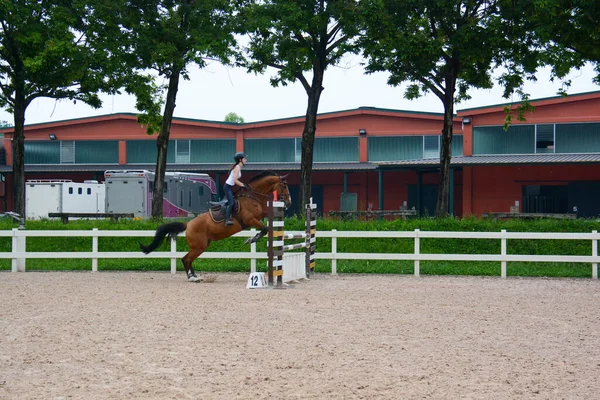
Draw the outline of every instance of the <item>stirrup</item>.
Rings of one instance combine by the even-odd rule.
[[[225,226],[230,226],[234,225],[234,222],[230,219],[225,221]]]

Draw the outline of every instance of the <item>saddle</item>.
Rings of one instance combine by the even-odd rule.
[[[209,213],[212,219],[215,223],[219,223],[225,221],[225,212],[228,201],[224,200],[219,202],[211,202],[213,201],[208,202],[209,206]],[[236,198],[234,201],[234,205],[231,216],[232,218],[238,214],[240,210],[240,206],[239,202]]]

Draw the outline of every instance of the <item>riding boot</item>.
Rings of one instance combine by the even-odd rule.
[[[233,204],[228,204],[226,210],[226,217],[225,224],[226,226],[230,226],[234,224],[232,220],[231,221],[231,216],[233,208]]]

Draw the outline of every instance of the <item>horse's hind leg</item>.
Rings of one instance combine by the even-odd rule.
[[[197,278],[196,274],[192,265],[193,261],[199,257],[202,251],[198,250],[191,250],[181,259],[185,269],[188,281],[193,282],[198,282],[204,280],[201,278]]]

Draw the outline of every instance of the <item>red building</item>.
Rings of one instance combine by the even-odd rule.
[[[458,216],[491,212],[507,212],[516,205],[521,212],[545,212],[564,213],[576,211],[578,215],[588,217],[600,215],[600,134],[600,91],[560,97],[533,100],[534,112],[527,114],[524,122],[514,121],[505,131],[505,105],[460,110],[454,120],[454,130],[450,211]],[[344,209],[394,209],[415,207],[422,215],[433,214],[437,195],[440,136],[443,114],[362,107],[358,109],[319,114],[314,152],[313,197],[322,213]],[[110,169],[154,169],[156,158],[156,137],[148,136],[133,114],[115,114],[103,116],[25,126],[26,179],[69,179],[76,181],[91,179],[103,180],[104,171]],[[167,170],[210,173],[221,187],[235,151],[246,151],[250,161],[244,171],[246,176],[266,169],[288,175],[292,196],[297,196],[300,177],[301,136],[304,124],[303,116],[242,124],[175,118],[171,130]],[[12,210],[12,128],[3,129],[5,161],[0,167],[0,210]]]

